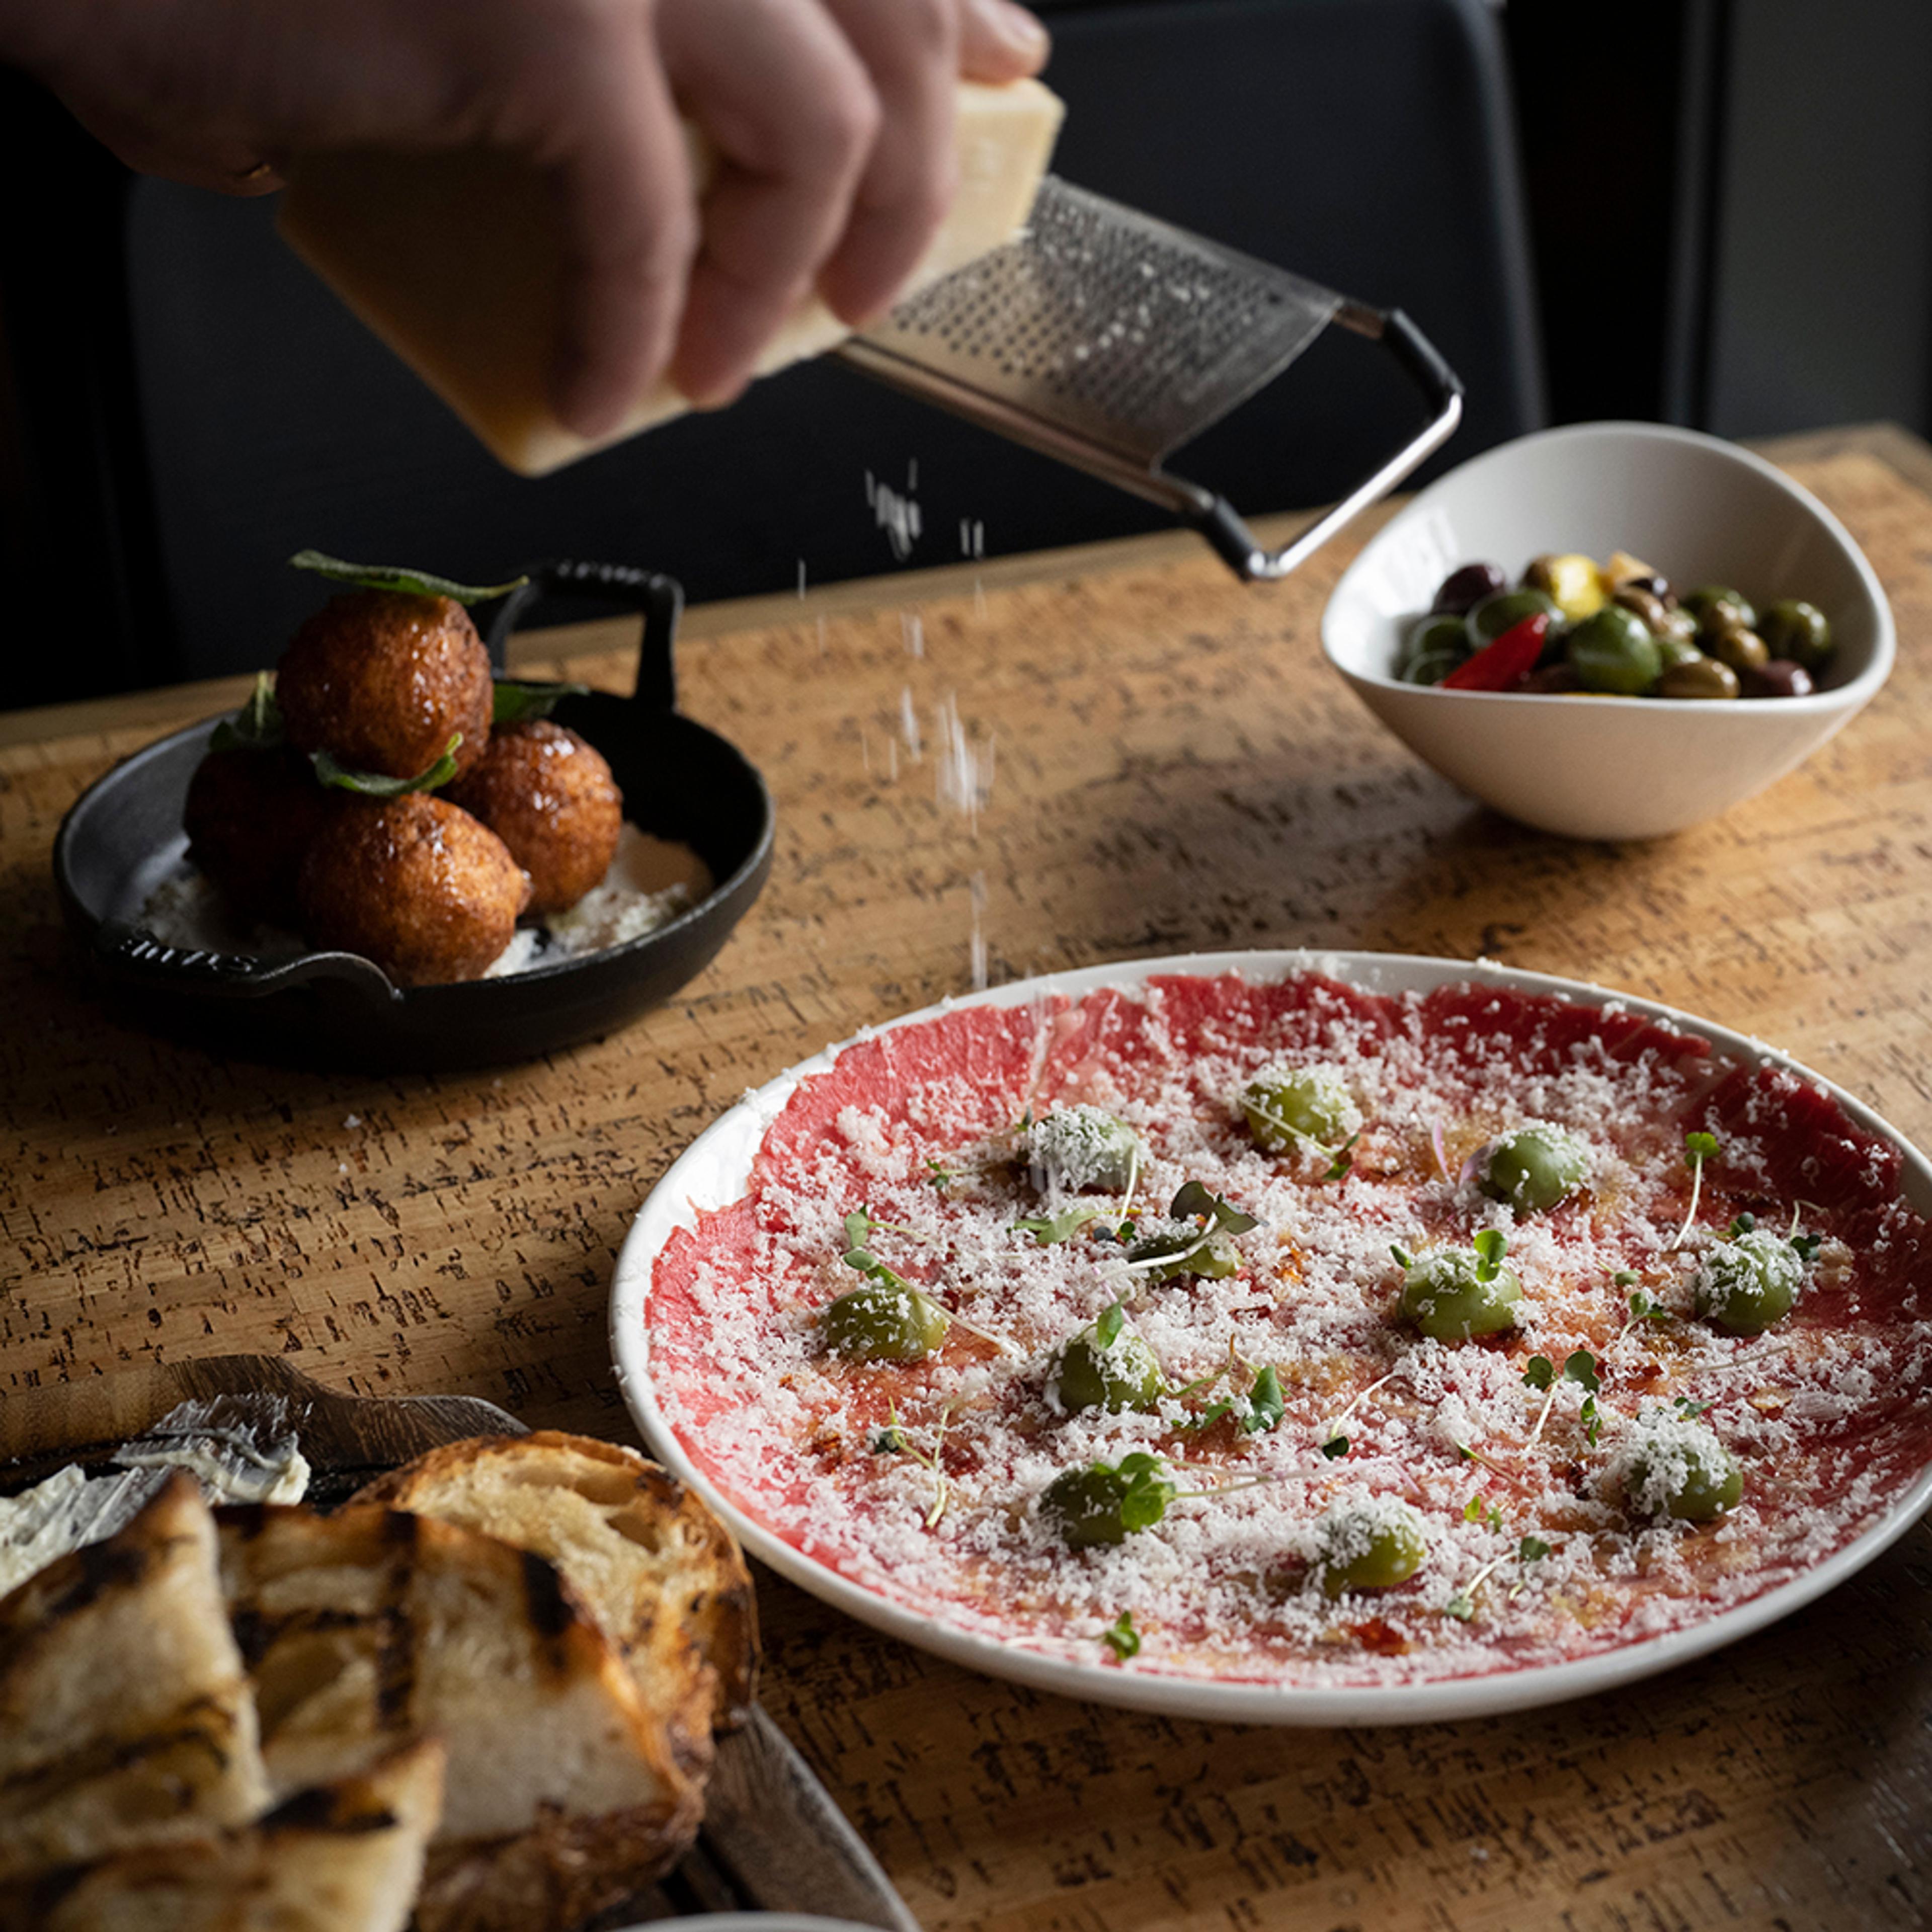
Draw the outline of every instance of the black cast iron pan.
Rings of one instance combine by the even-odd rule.
[[[148,893],[180,861],[186,846],[181,821],[187,788],[217,720],[207,720],[149,745],[96,782],[67,814],[53,848],[54,872],[65,911],[98,976],[142,1023],[244,1057],[382,1071],[453,1070],[530,1058],[622,1027],[688,982],[710,962],[761,890],[771,864],[775,820],[770,795],[756,770],[728,741],[675,711],[674,646],[682,593],[671,578],[622,566],[562,561],[532,569],[530,583],[505,601],[488,634],[497,662],[508,634],[536,605],[568,600],[638,608],[645,620],[637,685],[629,699],[601,693],[565,696],[552,714],[602,751],[624,794],[626,818],[645,831],[692,846],[718,882],[710,896],[662,928],[624,944],[494,980],[399,989],[370,961],[343,952],[314,952],[278,962],[164,946],[134,922]]]

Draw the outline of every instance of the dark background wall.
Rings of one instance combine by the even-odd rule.
[[[1442,464],[1544,421],[1654,416],[1741,436],[1882,416],[1932,430],[1932,7],[1895,0],[1520,0],[1486,13],[1477,0],[1048,0],[1060,50],[1050,76],[1072,104],[1063,172],[1376,302],[1408,307],[1472,378],[1471,420]],[[781,587],[804,556],[816,580],[892,566],[860,496],[866,468],[890,477],[920,458],[928,538],[913,563],[948,561],[960,516],[981,518],[994,552],[1150,526],[1144,507],[826,368],[788,375],[713,424],[683,423],[535,486],[504,479],[383,352],[310,291],[266,231],[272,209],[136,184],[17,75],[0,78],[0,556],[7,706],[269,660],[304,589],[282,584],[276,560],[302,543],[488,574],[548,551],[601,548],[676,569],[700,598]],[[1339,494],[1413,406],[1324,341],[1251,426],[1202,451],[1213,480],[1257,512]],[[251,476],[232,466],[224,413],[252,430]],[[224,275],[250,293],[212,297]]]

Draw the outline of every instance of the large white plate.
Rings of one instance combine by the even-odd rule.
[[[674,1231],[742,1196],[761,1138],[802,1079],[829,1069],[847,1041],[836,1043],[752,1093],[698,1138],[666,1174],[640,1209],[618,1258],[611,1301],[612,1342],[621,1391],[633,1415],[661,1460],[720,1511],[750,1552],[822,1600],[890,1634],[974,1670],[1070,1696],[1199,1719],[1316,1726],[1441,1720],[1530,1708],[1594,1694],[1662,1671],[1740,1640],[1825,1594],[1875,1558],[1932,1504],[1932,1466],[1922,1470],[1879,1522],[1810,1572],[1698,1624],[1570,1663],[1418,1685],[1327,1688],[1201,1682],[1049,1657],[958,1628],[890,1602],[802,1554],[752,1519],[691,1462],[659,1408],[652,1386],[648,1312],[655,1261]],[[1610,1001],[1706,1038],[1718,1054],[1747,1066],[1772,1064],[1820,1082],[1858,1126],[1898,1146],[1904,1157],[1902,1193],[1916,1212],[1932,1219],[1932,1166],[1904,1136],[1853,1096],[1764,1044],[1673,1009],[1581,982],[1488,964],[1364,952],[1248,952],[1189,955],[1043,976],[920,1010],[889,1024],[892,1028],[917,1023],[963,1005],[1023,1005],[1042,993],[1078,998],[1101,987],[1132,988],[1159,974],[1240,973],[1255,980],[1318,970],[1368,992],[1402,994],[1464,981],[1600,1006]]]

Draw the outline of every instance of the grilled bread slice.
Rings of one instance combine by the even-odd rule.
[[[91,1862],[125,1849],[204,1835],[252,1819],[266,1803],[269,1791],[257,1744],[256,1709],[223,1600],[214,1524],[193,1477],[177,1472],[134,1520],[112,1538],[61,1557],[0,1601],[0,1881],[62,1864]]]
[[[618,1654],[548,1562],[465,1527],[374,1506],[351,1504],[327,1517],[268,1505],[220,1513],[223,1573],[238,1640],[255,1679],[268,1777],[278,1795],[354,1772],[407,1737],[438,1736],[447,1747],[450,1772],[431,1863],[446,1882],[472,1860],[498,1861],[513,1847],[533,1875],[518,1918],[452,1918],[437,1923],[561,1927],[650,1882],[679,1856],[697,1828],[698,1797],[669,1754],[662,1726],[645,1713]],[[578,1840],[594,1840],[600,1860],[594,1869],[577,1862]]]
[[[712,1730],[740,1720],[754,1692],[756,1624],[752,1581],[734,1538],[705,1504],[662,1469],[630,1449],[590,1438],[542,1431],[522,1437],[478,1438],[434,1450],[368,1486],[358,1498],[482,1530],[554,1562],[620,1650],[647,1708],[664,1714],[680,1764],[700,1778],[710,1760]]]
[[[86,1869],[62,1872],[0,1905],[0,1929],[38,1932],[401,1932],[410,1920],[442,1794],[444,1754],[441,1744],[425,1739],[379,1760],[365,1774],[298,1793],[254,1825],[194,1843],[125,1853]]]

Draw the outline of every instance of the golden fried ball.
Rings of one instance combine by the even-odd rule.
[[[308,842],[328,814],[328,799],[306,759],[288,750],[232,749],[210,752],[196,768],[187,792],[183,817],[189,840],[189,856],[239,910],[256,918],[291,926],[296,922],[296,879]]]
[[[617,848],[622,821],[622,796],[603,756],[578,734],[545,718],[504,727],[494,733],[482,759],[450,790],[450,797],[497,833],[532,879],[533,910],[545,914],[566,911],[602,879]]]
[[[464,770],[481,758],[488,739],[494,691],[488,652],[464,606],[447,598],[365,590],[338,596],[302,626],[280,662],[275,688],[289,742],[303,752],[326,749],[350,769],[398,778],[414,778],[441,758],[453,734],[461,734],[457,769]]]
[[[400,986],[428,985],[478,978],[508,945],[530,895],[529,881],[500,838],[466,812],[437,796],[418,793],[382,801],[342,794],[309,845],[299,872],[298,895],[302,928],[313,946],[352,951],[372,959]]]

